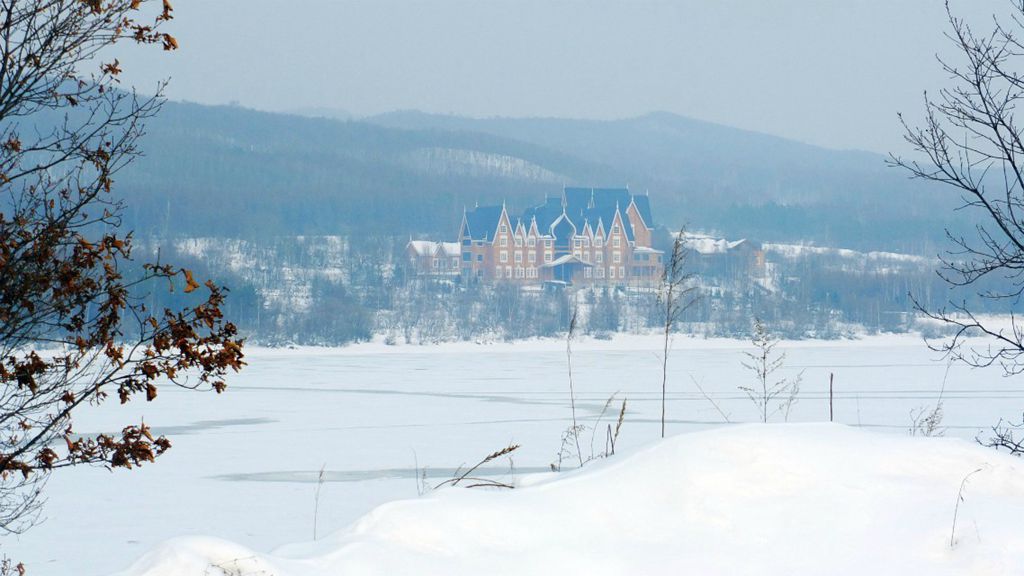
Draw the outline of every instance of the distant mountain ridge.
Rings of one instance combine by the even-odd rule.
[[[355,122],[260,112],[234,106],[216,107],[170,102],[149,125],[143,147],[148,155],[118,177],[118,189],[127,199],[126,223],[145,234],[186,236],[280,234],[428,235],[453,238],[465,206],[506,201],[518,210],[539,203],[565,185],[621,186],[650,191],[655,221],[672,229],[686,222],[691,228],[774,241],[808,241],[866,249],[928,251],[941,241],[943,226],[958,226],[951,210],[954,200],[909,180],[884,165],[883,157],[871,153],[829,150],[780,138],[661,113],[613,121],[549,119],[475,119],[400,111]]]

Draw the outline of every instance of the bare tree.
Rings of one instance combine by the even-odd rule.
[[[759,318],[755,318],[753,335],[751,341],[755,348],[756,352],[743,352],[748,359],[742,365],[755,374],[756,383],[754,386],[738,386],[757,407],[761,421],[767,423],[774,414],[782,414],[784,420],[788,421],[790,411],[798,396],[802,377],[802,373],[793,378],[775,378],[774,373],[784,366],[785,353],[776,353],[775,349],[779,341],[769,333],[765,324]]]
[[[1024,327],[1014,313],[1024,291],[1024,128],[1016,123],[1016,109],[1024,97],[1024,0],[1011,0],[1008,16],[995,17],[979,32],[945,5],[949,27],[947,35],[955,48],[956,59],[940,59],[940,64],[953,83],[933,98],[926,93],[924,126],[912,126],[901,117],[907,142],[927,160],[917,161],[893,155],[890,163],[907,170],[913,177],[949,186],[961,196],[964,208],[980,219],[971,235],[946,233],[953,247],[944,257],[940,276],[952,287],[972,287],[981,299],[1010,313],[1008,321],[982,317],[961,298],[936,311],[917,306],[922,313],[953,328],[953,335],[944,342],[929,344],[949,357],[975,367],[999,366],[1007,376],[1024,372]],[[1015,427],[1002,422],[992,429],[995,437],[986,444],[1016,451]],[[979,335],[988,343],[972,347],[965,340]]]
[[[207,281],[205,290],[190,271],[159,262],[141,267],[128,278],[132,235],[119,232],[121,204],[110,195],[116,174],[138,156],[144,121],[160,110],[160,96],[140,97],[119,86],[120,65],[117,59],[101,61],[121,39],[174,49],[178,42],[159,28],[172,17],[169,3],[127,0],[0,0],[0,439],[0,530],[16,533],[33,525],[47,476],[57,469],[87,464],[129,469],[153,460],[171,446],[166,437],[155,437],[143,422],[127,425],[118,433],[84,436],[74,433],[72,417],[84,406],[101,403],[113,393],[122,404],[141,394],[148,402],[157,399],[159,382],[223,391],[225,373],[241,368],[243,355],[234,325],[222,318],[223,289]],[[195,300],[186,310],[149,310],[143,303],[144,291],[176,285]]]
[[[912,126],[899,115],[905,129],[905,139],[926,161],[892,155],[891,164],[908,170],[912,177],[949,186],[962,196],[963,207],[981,218],[972,236],[946,232],[953,246],[942,258],[943,266],[939,274],[950,286],[969,287],[984,279],[993,280],[978,292],[980,297],[996,304],[1003,301],[1011,315],[1024,290],[1024,132],[1015,122],[1016,107],[1024,97],[1024,76],[1020,71],[1024,47],[1020,35],[1024,27],[1024,1],[1014,0],[1010,19],[993,18],[990,28],[977,34],[967,22],[953,14],[947,1],[946,8],[950,31],[946,34],[956,48],[957,59],[940,59],[940,64],[953,83],[933,97],[925,94],[925,118],[923,126]],[[919,304],[919,311],[955,329],[952,337],[935,348],[972,366],[1000,365],[1007,375],[1024,372],[1024,327],[1012,316],[1008,327],[978,316],[962,299],[938,310],[927,310]],[[983,348],[963,346],[965,338],[978,335],[986,336],[990,344]]]
[[[688,251],[685,246],[685,228],[679,230],[673,242],[672,250],[663,272],[658,298],[659,307],[663,315],[663,342],[661,400],[661,438],[665,437],[667,379],[667,366],[673,331],[683,312],[696,302],[696,288],[692,285],[693,275],[687,272],[687,263]]]

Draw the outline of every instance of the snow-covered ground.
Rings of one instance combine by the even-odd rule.
[[[949,367],[914,336],[887,336],[854,341],[785,343],[787,376],[803,371],[803,389],[790,420],[817,423],[828,420],[828,376],[834,372],[836,421],[891,436],[893,441],[832,426],[745,428],[727,424],[693,383],[698,381],[734,422],[753,422],[757,412],[736,386],[751,380],[740,364],[749,345],[741,341],[677,339],[670,359],[669,434],[721,427],[714,435],[687,435],[656,446],[659,391],[659,341],[651,336],[575,343],[574,370],[580,419],[592,425],[613,392],[629,400],[617,457],[559,481],[529,479],[537,486],[511,495],[444,490],[410,503],[390,505],[359,523],[355,534],[337,533],[385,502],[418,497],[417,471],[426,469],[431,485],[451,476],[453,469],[514,442],[523,445],[514,455],[514,478],[546,471],[555,460],[569,417],[563,341],[483,345],[464,343],[427,347],[391,347],[375,344],[338,349],[250,350],[250,366],[221,397],[166,388],[156,403],[102,407],[77,423],[80,431],[107,431],[137,416],[172,439],[175,447],[156,464],[132,472],[85,469],[56,475],[48,487],[47,521],[20,537],[5,538],[3,552],[28,564],[32,575],[112,574],[167,539],[183,536],[217,536],[240,546],[225,552],[272,554],[282,576],[331,566],[345,557],[354,562],[381,554],[399,562],[412,557],[392,552],[409,543],[392,522],[401,517],[418,533],[432,508],[440,515],[416,554],[434,558],[465,548],[465,567],[495,574],[499,566],[471,564],[490,556],[512,559],[515,546],[531,547],[530,510],[544,510],[560,500],[580,508],[607,488],[623,499],[587,513],[625,523],[620,535],[599,534],[593,519],[576,512],[565,520],[564,545],[589,541],[613,569],[615,543],[625,538],[641,557],[669,544],[640,542],[659,527],[686,535],[671,541],[677,552],[703,549],[728,561],[726,573],[762,573],[744,565],[742,543],[780,560],[804,550],[808,564],[791,564],[788,573],[838,573],[866,549],[839,545],[854,533],[891,552],[890,542],[905,542],[933,573],[986,573],[977,560],[1021,559],[1021,534],[1003,523],[1024,510],[1016,461],[962,442],[904,439],[913,409],[934,405],[942,388],[947,436],[970,439],[1002,417],[1017,418],[1024,406],[1021,383],[992,372]],[[668,518],[650,529],[630,523],[622,505],[649,511],[660,502],[641,503],[636,482],[670,482],[710,490],[700,502],[662,494],[699,522]],[[970,480],[960,546],[951,552],[945,545],[959,479],[984,462],[990,466]],[[720,513],[731,487],[747,489],[743,502],[766,502],[728,520]],[[320,500],[318,545],[281,545],[311,540],[317,472],[327,464]],[[844,520],[837,534],[823,534],[807,523]],[[567,562],[572,550],[547,550],[552,562]],[[778,537],[745,523],[774,521]],[[507,459],[485,472],[509,479]],[[444,516],[473,510],[462,528]],[[654,573],[631,553],[634,566],[624,573]],[[526,555],[508,567],[533,574]],[[576,554],[573,566],[593,572],[589,559]],[[870,558],[869,569],[889,557],[899,568],[900,555]],[[694,561],[692,573],[711,573],[712,566]],[[382,564],[379,573],[404,573],[400,566]],[[594,453],[603,450],[602,433],[594,435]],[[827,556],[833,560],[816,571],[810,568]],[[342,542],[363,542],[333,553]],[[284,557],[316,558],[295,564]],[[710,448],[717,441],[732,449]]]
[[[911,438],[871,433],[835,424],[751,425],[675,436],[629,455],[597,463],[577,473],[530,475],[511,493],[448,489],[380,507],[351,527],[311,544],[291,546],[265,556],[230,543],[194,538],[167,543],[144,557],[126,573],[131,576],[181,576],[187,574],[268,574],[276,576],[381,575],[558,575],[569,574],[666,576],[675,574],[789,576],[830,574],[855,576],[956,575],[1012,575],[1024,568],[1024,531],[1018,521],[1024,510],[1024,466],[1021,461],[959,440]]]

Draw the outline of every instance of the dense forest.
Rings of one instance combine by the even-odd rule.
[[[602,339],[615,332],[641,333],[659,329],[663,321],[656,291],[632,286],[549,290],[506,285],[464,284],[456,280],[419,275],[404,257],[405,238],[397,237],[353,241],[337,236],[267,237],[255,240],[202,238],[144,241],[139,247],[139,259],[159,258],[191,268],[199,276],[215,278],[232,290],[225,310],[251,340],[267,345],[302,344],[332,345],[365,340],[377,335],[394,344],[425,344],[456,340],[491,341],[563,335],[574,312],[578,312],[580,332]],[[755,316],[764,320],[776,333],[794,338],[840,338],[881,331],[934,330],[916,317],[910,294],[934,309],[956,296],[934,272],[937,260],[894,253],[865,253],[780,244],[764,246],[767,260],[764,274],[753,276],[727,258],[690,251],[687,265],[699,298],[683,316],[676,330],[697,335],[746,337]],[[174,301],[181,293],[168,294],[153,285],[138,293],[159,307]],[[978,310],[1000,311],[976,297],[969,302]]]

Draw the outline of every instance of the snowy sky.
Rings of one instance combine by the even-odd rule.
[[[661,110],[837,148],[858,148],[883,152],[902,147],[896,111],[918,114],[922,90],[941,87],[944,79],[933,56],[946,45],[942,0],[423,0],[177,0],[170,30],[183,48],[174,54],[135,50],[123,57],[130,79],[143,89],[164,77],[172,77],[169,97],[207,103],[237,102],[258,109],[332,108],[363,115],[404,108],[476,116],[541,116],[617,118]],[[954,5],[972,15],[988,14],[1006,5],[1006,0],[958,0]]]

